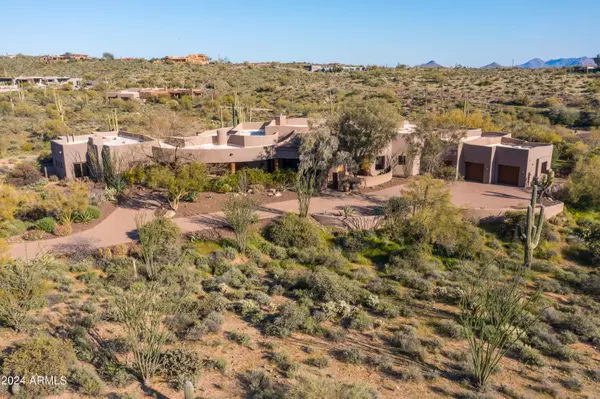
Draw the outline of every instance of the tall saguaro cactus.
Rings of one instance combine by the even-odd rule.
[[[521,225],[517,225],[517,235],[524,245],[524,266],[530,267],[533,257],[533,251],[539,244],[544,221],[544,210],[545,208],[542,204],[540,211],[539,218],[536,226],[535,219],[535,211],[537,203],[537,196],[538,186],[534,183],[530,204],[527,209],[527,213],[525,223],[525,232],[522,231]]]

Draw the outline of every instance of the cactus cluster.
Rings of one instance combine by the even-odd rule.
[[[544,221],[544,210],[545,208],[542,204],[540,211],[539,218],[536,225],[535,218],[535,211],[537,204],[537,198],[538,186],[534,183],[530,203],[527,209],[524,232],[520,225],[517,225],[517,235],[524,245],[524,266],[530,267],[533,257],[533,251],[539,244]]]

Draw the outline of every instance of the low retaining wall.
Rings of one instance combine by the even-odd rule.
[[[480,220],[485,219],[490,221],[501,220],[506,212],[510,212],[517,211],[526,212],[526,208],[516,209],[480,209],[466,208],[461,210],[464,218]],[[547,206],[545,206],[544,217],[547,220],[563,212],[564,208],[564,204],[561,202]],[[536,208],[536,213],[539,214],[540,207]]]
[[[391,171],[384,174],[373,176],[357,176],[358,178],[362,180],[361,186],[364,187],[372,187],[380,185],[385,183],[391,180],[393,176],[393,171]]]

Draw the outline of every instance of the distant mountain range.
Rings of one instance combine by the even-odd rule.
[[[562,58],[545,61],[539,58],[535,58],[524,63],[516,66],[518,68],[532,69],[547,68],[558,68],[580,66],[596,66],[596,64],[592,58],[588,57],[581,57],[577,58]],[[445,67],[432,60],[424,64],[415,66],[418,68],[443,68]],[[493,62],[480,68],[487,69],[505,68],[506,67],[496,62]]]
[[[596,66],[596,64],[592,58],[586,57],[580,57],[578,58],[563,58],[555,59],[544,61],[538,58],[533,59],[525,63],[517,66],[519,67],[531,69],[540,68],[558,68],[578,66]]]

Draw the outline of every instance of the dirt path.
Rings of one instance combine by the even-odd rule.
[[[18,243],[11,246],[12,257],[30,259],[47,252],[60,253],[69,253],[106,247],[129,242],[136,239],[136,228],[135,219],[140,215],[149,218],[153,218],[153,209],[144,209],[118,208],[101,223],[91,229],[66,237],[57,238],[36,242],[28,242]],[[526,207],[529,195],[524,188],[465,182],[449,183],[454,205],[475,209],[491,209],[499,211]],[[343,195],[338,194],[313,198],[310,207],[310,213],[327,213],[338,212],[345,206],[352,206],[358,209],[368,210],[380,205],[391,197],[399,195],[406,185],[400,185],[361,194]],[[183,232],[197,231],[224,226],[222,211],[173,219]],[[297,212],[298,200],[288,200],[264,205],[259,209],[259,219],[274,218],[286,212]]]

